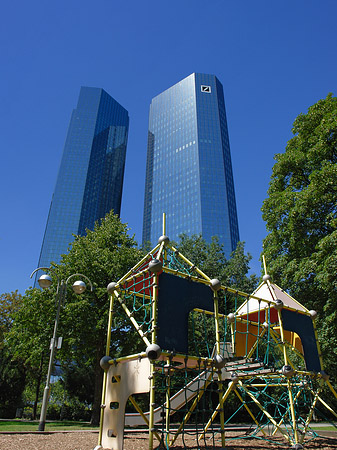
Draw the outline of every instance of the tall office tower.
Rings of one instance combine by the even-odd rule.
[[[77,108],[73,110],[49,213],[38,266],[48,267],[52,261],[59,262],[61,254],[66,253],[69,244],[73,239],[73,234],[84,235],[87,229],[93,229],[95,221],[103,217],[112,209],[116,214],[120,213],[129,120],[128,112],[101,88],[81,87]]]
[[[214,75],[194,73],[152,99],[150,109],[143,225],[143,242],[157,243],[158,238],[162,235],[162,213],[166,214],[166,233],[171,240],[178,240],[180,233],[193,234],[201,234],[208,243],[216,234],[224,247],[227,257],[234,250],[239,239],[238,223],[224,97],[222,85]]]

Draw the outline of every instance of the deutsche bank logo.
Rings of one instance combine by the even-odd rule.
[[[211,86],[203,85],[201,85],[201,92],[211,93]]]

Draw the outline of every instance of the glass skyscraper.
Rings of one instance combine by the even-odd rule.
[[[234,250],[239,239],[239,235],[236,204],[223,88],[218,79],[213,75],[194,73],[176,84],[154,98],[150,107],[143,226],[143,242],[157,243],[158,239],[162,234],[162,214],[166,213],[166,233],[171,240],[178,240],[180,234],[201,234],[208,243],[213,236],[217,236],[223,245],[227,256]]]
[[[129,121],[128,111],[102,89],[89,87],[81,87],[77,108],[73,110],[49,213],[38,266],[48,267],[52,261],[59,262],[62,254],[66,253],[70,242],[74,239],[72,234],[83,235],[87,229],[93,229],[95,221],[103,217],[112,209],[116,214],[120,213]]]

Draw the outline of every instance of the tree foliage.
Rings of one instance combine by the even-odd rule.
[[[267,259],[268,269],[274,281],[289,289],[290,293],[309,308],[319,311],[319,323],[323,337],[322,344],[327,353],[333,351],[337,356],[337,311],[335,306],[337,299],[337,131],[337,98],[329,94],[326,99],[321,100],[309,108],[307,114],[300,114],[296,119],[293,126],[294,137],[288,142],[285,152],[275,156],[276,162],[274,166],[267,198],[263,203],[262,212],[269,233],[264,241],[264,253]],[[337,371],[337,363],[331,363],[330,367]]]
[[[78,381],[77,401],[82,401],[86,391],[86,403],[91,403],[93,410],[92,422],[97,424],[100,409],[102,378],[102,370],[99,364],[100,358],[105,355],[106,332],[109,304],[106,288],[110,281],[116,281],[128,271],[144,254],[137,248],[134,238],[129,236],[127,226],[112,212],[96,224],[93,231],[87,230],[86,236],[76,236],[67,254],[63,256],[60,264],[52,264],[50,273],[55,281],[51,288],[43,291],[36,289],[27,290],[20,308],[15,317],[15,324],[10,333],[12,353],[29,371],[31,382],[36,383],[40,368],[45,374],[49,353],[50,338],[52,337],[56,310],[55,303],[57,279],[64,282],[71,276],[78,273],[85,275],[92,283],[94,290],[90,292],[90,285],[85,293],[79,296],[72,292],[71,285],[78,277],[71,277],[67,286],[66,299],[61,309],[59,324],[58,335],[63,337],[62,348],[57,351],[56,358],[62,366],[65,387],[71,397],[76,395],[74,387]],[[127,341],[122,325],[114,334],[114,343],[117,348]],[[131,338],[129,344],[130,348],[133,342]],[[43,357],[45,364],[40,364]]]
[[[116,281],[124,275],[144,254],[137,248],[134,238],[129,236],[127,226],[120,221],[119,217],[111,212],[103,219],[96,223],[94,230],[87,230],[86,236],[77,236],[72,244],[68,254],[64,255],[60,264],[55,268],[60,279],[66,280],[71,274],[82,273],[90,279],[94,288],[93,292],[87,291],[84,295],[78,296],[68,290],[67,301],[62,312],[60,332],[62,331],[64,344],[62,349],[59,353],[59,357],[63,362],[66,386],[73,393],[74,366],[81,381],[81,390],[91,390],[93,411],[92,424],[98,423],[101,397],[102,373],[99,363],[101,357],[105,354],[106,332],[109,305],[106,287],[112,281]],[[116,330],[113,337],[115,343],[124,338],[122,331]]]
[[[5,334],[10,330],[13,323],[15,312],[20,308],[22,301],[22,296],[17,290],[14,292],[1,294],[0,297],[0,348],[2,348],[4,344]]]
[[[224,285],[250,293],[256,288],[258,280],[255,274],[249,275],[249,263],[252,257],[249,253],[245,255],[243,242],[238,243],[235,251],[234,251],[227,260],[223,246],[215,236],[209,244],[200,235],[188,236],[183,233],[180,237],[180,241],[177,245],[180,252],[203,271],[210,277],[219,279]]]
[[[101,399],[102,373],[99,362],[105,351],[109,304],[106,286],[112,281],[117,281],[144,256],[143,250],[137,248],[134,238],[129,236],[127,226],[114,214],[110,213],[96,225],[93,231],[88,230],[86,236],[77,236],[71,246],[67,255],[63,255],[60,264],[52,264],[50,273],[55,282],[48,290],[30,289],[26,291],[20,306],[12,316],[16,319],[7,335],[13,361],[19,362],[26,375],[26,390],[31,396],[35,393],[35,410],[42,391],[39,386],[44,382],[48,363],[50,339],[52,337],[56,311],[56,280],[65,282],[73,274],[83,274],[91,280],[94,290],[90,291],[89,287],[83,295],[77,295],[72,292],[71,285],[78,277],[69,279],[65,301],[61,309],[59,324],[58,335],[63,337],[62,349],[58,350],[55,358],[62,367],[62,379],[60,384],[64,389],[64,395],[67,405],[80,405],[93,408],[92,423],[98,423]],[[192,237],[182,236],[178,249],[210,276],[218,278],[225,284],[250,292],[255,288],[257,281],[255,275],[248,276],[250,255],[244,255],[244,246],[240,243],[230,259],[226,259],[222,247],[216,239],[208,244],[199,236]],[[143,350],[143,345],[118,302],[115,302],[110,354],[116,357],[133,353]],[[52,390],[51,400],[55,397]]]
[[[20,404],[25,381],[26,373],[24,367],[13,359],[11,348],[8,342],[8,334],[14,323],[15,314],[19,309],[22,303],[22,296],[17,291],[9,293],[0,294],[0,417],[4,417],[11,418],[15,416],[16,409]]]

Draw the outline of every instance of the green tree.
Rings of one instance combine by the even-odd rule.
[[[64,371],[68,372],[64,379],[70,392],[74,392],[74,371],[78,373],[78,377],[81,381],[81,391],[85,390],[89,392],[88,399],[92,400],[92,424],[98,424],[100,409],[102,381],[102,370],[99,364],[101,357],[105,354],[105,350],[109,303],[106,288],[111,281],[116,281],[124,275],[143,255],[142,251],[137,248],[134,238],[129,236],[127,226],[120,221],[119,217],[111,212],[101,221],[97,222],[93,231],[87,230],[86,236],[77,236],[72,244],[68,254],[63,256],[61,263],[54,268],[60,279],[65,279],[72,274],[81,273],[87,276],[92,282],[94,288],[93,292],[86,291],[85,295],[77,296],[68,290],[67,301],[63,309],[60,321],[60,332],[63,336],[63,346],[59,353],[58,358],[62,361]],[[118,316],[119,306],[116,304],[116,326],[113,333],[113,350],[116,355],[123,345],[131,350],[134,343],[128,334],[129,329],[124,325],[127,319],[124,314]]]
[[[22,301],[22,295],[16,291],[9,293],[5,293],[0,295],[0,349],[4,346],[5,334],[10,330],[13,323],[14,317],[15,312],[20,308]]]
[[[89,288],[83,295],[75,295],[70,287],[76,277],[69,281],[65,302],[61,309],[58,332],[63,338],[62,348],[57,351],[56,358],[62,367],[66,397],[92,406],[92,424],[97,424],[99,419],[103,370],[99,366],[100,358],[105,355],[105,349],[109,303],[106,288],[111,281],[117,281],[143,256],[143,252],[137,248],[134,238],[129,236],[127,226],[121,223],[119,218],[111,212],[103,219],[97,222],[93,231],[87,230],[86,236],[76,236],[69,249],[69,253],[63,256],[60,264],[52,264],[50,273],[55,280],[67,280],[70,275],[81,273],[90,279],[94,288],[92,293]],[[35,410],[40,393],[40,385],[44,378],[49,357],[50,338],[52,337],[56,311],[55,300],[57,282],[47,290],[31,289],[27,290],[20,309],[15,316],[15,321],[9,336],[9,340],[13,355],[27,370],[27,382],[36,385]],[[127,320],[126,315],[118,315],[119,308],[116,304],[116,325],[113,335],[113,352],[117,355],[123,346],[130,352],[134,345],[134,340],[130,339],[129,329],[124,326]],[[76,394],[76,382],[79,388]]]
[[[24,387],[26,373],[23,366],[12,359],[12,355],[8,341],[7,336],[13,325],[15,314],[20,308],[22,303],[22,296],[17,291],[9,293],[0,294],[0,417],[4,417],[9,418],[14,417],[17,407],[20,406],[22,394]]]
[[[37,289],[28,289],[22,299],[21,306],[14,315],[14,320],[13,325],[7,336],[7,343],[13,359],[24,368],[26,375],[26,386],[30,391],[35,393],[33,398],[28,399],[34,404],[33,409],[33,418],[35,419],[43,380],[48,360],[50,339],[52,335],[53,326],[55,318],[55,302],[53,296],[50,292]]]
[[[227,260],[222,244],[219,241],[217,237],[213,237],[211,242],[207,243],[200,235],[194,235],[190,237],[184,234],[180,235],[180,241],[177,245],[178,250],[192,262],[212,278],[218,278],[224,285],[250,293],[256,288],[258,280],[255,274],[249,275],[249,263],[252,257],[249,253],[245,256],[244,249],[244,242],[238,242],[235,252],[233,252]]]
[[[263,203],[262,212],[269,233],[264,241],[264,252],[272,279],[290,292],[297,299],[311,309],[317,310],[319,314],[319,325],[322,338],[322,346],[328,357],[330,369],[337,373],[337,311],[335,306],[337,299],[337,129],[337,98],[329,94],[326,99],[321,100],[309,108],[307,114],[300,114],[296,119],[293,126],[294,137],[288,142],[285,152],[275,156],[276,162],[274,166],[267,198]]]

